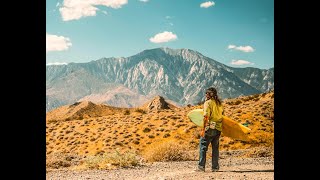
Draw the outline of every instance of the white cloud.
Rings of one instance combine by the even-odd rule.
[[[167,19],[171,19],[173,17],[169,16],[164,17]]]
[[[177,35],[172,33],[173,32],[164,31],[164,32],[156,34],[155,36],[150,38],[149,40],[154,43],[160,43],[172,41],[177,39]]]
[[[108,7],[116,9],[120,8],[124,5],[128,3],[128,0],[64,0],[63,5],[63,7],[59,8],[63,21],[67,21],[80,19],[80,18],[88,16],[95,16],[98,9],[95,6],[99,5]]]
[[[174,24],[173,23],[169,23],[169,25],[173,26]]]
[[[63,62],[56,62],[52,63],[48,63],[46,64],[47,66],[54,65],[67,65],[69,63]]]
[[[234,45],[230,45],[229,44],[228,49],[233,49],[237,47]]]
[[[200,6],[202,8],[208,8],[215,5],[216,4],[212,1],[206,1],[208,2],[201,3]]]
[[[60,4],[61,3],[57,2],[56,6],[57,8]]]
[[[138,0],[141,2],[145,2],[145,3],[149,1],[150,0]]]
[[[252,65],[255,63],[248,62],[250,61],[242,60],[232,60],[231,63],[233,65]]]
[[[53,51],[60,51],[67,50],[72,44],[69,38],[61,36],[53,35],[47,33],[46,36],[46,52]]]
[[[230,45],[229,44],[228,49],[233,49],[245,52],[254,52],[254,49],[250,46],[238,46],[238,47],[234,45]]]
[[[107,11],[101,11],[103,14],[108,15]]]

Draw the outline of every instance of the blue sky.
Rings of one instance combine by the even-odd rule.
[[[105,57],[126,57],[134,55],[146,49],[151,49],[161,47],[167,47],[175,49],[186,48],[198,51],[208,57],[232,67],[254,67],[266,69],[274,67],[274,0],[268,0],[168,0],[52,0],[46,0],[46,64],[54,64],[76,62],[87,62]]]

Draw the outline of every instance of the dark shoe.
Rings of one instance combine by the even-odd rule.
[[[219,166],[216,168],[214,168],[210,171],[215,172],[219,171]]]
[[[220,170],[218,169],[212,169],[211,172],[218,172]]]
[[[200,167],[198,167],[194,170],[192,171],[194,172],[205,172],[205,169]]]

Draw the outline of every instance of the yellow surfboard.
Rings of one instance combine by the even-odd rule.
[[[226,116],[223,116],[222,125],[222,134],[225,136],[235,139],[245,141],[250,141],[249,133],[251,130],[251,129],[237,122]],[[195,110],[191,110],[187,115],[188,118],[196,125],[200,127],[203,127],[203,109],[193,109]]]

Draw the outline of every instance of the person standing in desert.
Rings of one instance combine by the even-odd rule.
[[[206,153],[210,143],[212,146],[212,163],[211,172],[215,172],[219,170],[219,139],[221,134],[222,128],[222,122],[223,108],[222,103],[217,94],[217,89],[211,87],[206,90],[205,95],[206,97],[203,108],[204,112],[204,122],[203,120],[204,125],[202,130],[200,134],[199,153],[200,154],[199,158],[198,167],[194,170],[197,172],[204,172],[206,163]]]

